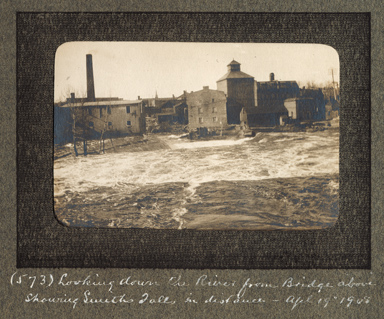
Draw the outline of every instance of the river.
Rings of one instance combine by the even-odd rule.
[[[54,192],[56,217],[65,225],[79,227],[155,228],[160,229],[233,229],[251,230],[258,229],[318,229],[333,226],[338,216],[339,168],[339,133],[336,129],[314,132],[259,133],[253,138],[200,141],[192,141],[172,135],[150,136],[160,146],[153,150],[115,152],[99,155],[60,158],[54,161]]]

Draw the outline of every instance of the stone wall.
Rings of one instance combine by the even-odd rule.
[[[215,90],[209,90],[206,86],[204,89],[199,91],[188,94],[186,102],[188,106],[188,124],[190,129],[194,129],[200,127],[215,128],[219,128],[223,125],[227,125],[227,119],[226,98],[224,92]]]

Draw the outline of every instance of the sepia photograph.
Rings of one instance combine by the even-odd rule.
[[[314,230],[332,227],[339,217],[339,138],[340,68],[338,52],[332,47],[320,44],[149,42],[66,42],[57,49],[55,59],[54,96],[54,209],[56,217],[62,224],[71,227],[223,230]]]
[[[78,3],[43,1],[27,4],[17,1],[3,5],[1,25],[5,50],[0,50],[2,66],[2,195],[2,312],[6,318],[62,317],[85,318],[252,318],[311,318],[377,318],[382,311],[382,208],[383,92],[383,13],[379,3],[245,2],[195,3],[94,1]]]

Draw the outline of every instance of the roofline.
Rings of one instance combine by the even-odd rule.
[[[225,94],[225,92],[220,90],[214,89],[201,89],[201,90],[190,92],[188,93],[187,91],[187,96],[190,94],[192,94],[203,91],[208,91],[206,90],[210,91],[214,91],[221,92]]]
[[[142,100],[119,100],[115,101],[98,101],[94,102],[74,103],[67,103],[59,107],[68,107],[66,108],[73,107],[90,107],[95,106],[93,107],[102,106],[110,106],[110,107],[127,105],[138,104],[142,103]]]
[[[235,79],[253,79],[254,82],[255,80],[254,76],[252,76],[242,71],[230,71],[228,72],[217,80],[216,83],[219,82],[226,80]],[[241,73],[245,76],[243,77],[229,77],[230,74],[234,74],[235,73]]]
[[[291,82],[295,82],[297,85],[297,81],[295,80],[286,80],[282,81],[278,80],[275,80],[271,81],[255,81],[258,83],[278,83]]]
[[[227,66],[234,65],[234,64],[239,65],[240,65],[242,64],[233,59]]]

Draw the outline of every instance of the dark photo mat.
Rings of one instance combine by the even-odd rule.
[[[283,14],[187,13],[17,13],[17,170],[18,214],[17,267],[68,267],[169,268],[199,269],[204,268],[229,269],[321,269],[344,268],[369,269],[371,264],[370,235],[370,13]],[[55,52],[60,45],[70,41],[152,41],[278,43],[313,43],[330,45],[338,52],[340,59],[341,112],[340,131],[340,182],[339,219],[333,228],[314,231],[216,231],[72,228],[62,226],[55,218],[53,207],[53,100]]]

